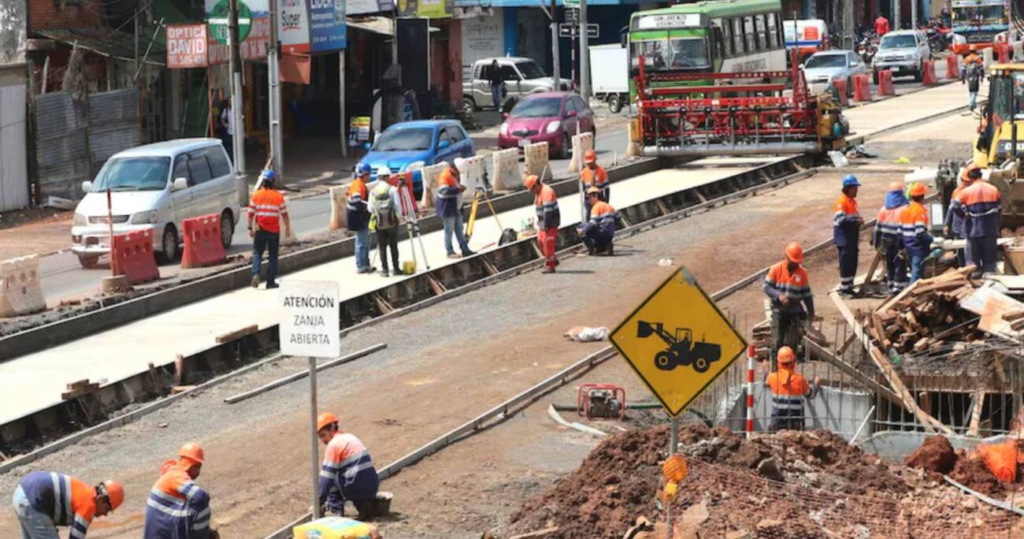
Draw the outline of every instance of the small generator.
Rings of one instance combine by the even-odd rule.
[[[622,420],[625,416],[626,402],[625,392],[622,387],[610,384],[583,384],[578,389],[577,410],[578,414],[588,419],[601,418]]]

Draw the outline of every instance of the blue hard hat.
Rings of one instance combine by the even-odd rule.
[[[853,174],[847,174],[842,181],[842,188],[854,187],[858,187],[861,185],[857,179]]]
[[[371,168],[369,164],[361,162],[356,166],[356,174],[358,175],[371,174]]]
[[[276,174],[274,170],[270,169],[265,169],[261,174],[261,178],[265,181],[272,181],[276,179]]]

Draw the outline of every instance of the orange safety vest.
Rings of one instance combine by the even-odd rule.
[[[594,187],[599,189],[603,189],[607,187],[609,183],[607,173],[604,167],[596,166],[593,170],[589,167],[584,167],[580,173],[581,180],[585,187],[585,188]]]
[[[280,233],[280,216],[287,214],[287,210],[284,196],[278,191],[271,188],[262,188],[252,195],[251,201],[249,207],[249,216],[250,222],[254,219],[259,229],[272,233]]]
[[[548,185],[543,185],[539,193],[535,197],[535,206],[538,228],[543,229],[558,228],[560,225],[560,213],[557,201],[557,196],[554,190]]]

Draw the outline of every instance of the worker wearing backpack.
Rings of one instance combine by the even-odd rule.
[[[376,231],[379,253],[383,270],[381,274],[384,278],[390,275],[386,250],[390,249],[394,276],[401,276],[401,269],[399,264],[398,245],[399,226],[401,219],[399,192],[392,180],[391,170],[385,166],[378,169],[378,181],[371,193],[371,214],[374,227]]]

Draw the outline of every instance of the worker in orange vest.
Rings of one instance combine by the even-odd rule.
[[[842,193],[834,204],[834,242],[839,252],[840,294],[850,295],[854,293],[853,283],[857,268],[859,249],[859,230],[864,221],[860,215],[858,203],[856,199],[860,183],[854,175],[848,174],[842,179]]]
[[[335,514],[343,517],[345,500],[353,502],[361,518],[372,517],[372,511],[379,487],[379,478],[367,448],[357,437],[340,429],[338,417],[329,412],[320,414],[317,419],[317,435],[326,448],[319,480],[319,504]]]
[[[927,190],[922,183],[915,183],[910,186],[909,191],[911,202],[901,213],[901,224],[904,248],[910,260],[910,284],[918,280],[922,277],[924,261],[929,254],[933,240],[932,235],[928,232],[929,226],[929,219],[927,210],[922,203]]]
[[[1001,212],[1001,196],[998,189],[987,181],[978,171],[976,181],[961,192],[951,201],[950,210],[958,213],[964,220],[964,233],[967,239],[967,263],[976,266],[975,274],[992,273],[996,271],[997,242],[1000,234]]]
[[[549,186],[542,183],[536,175],[528,175],[524,181],[524,185],[535,197],[534,202],[536,213],[536,226],[538,230],[538,243],[546,261],[545,268],[541,273],[554,273],[556,268],[559,264],[556,254],[557,237],[560,224],[560,212],[555,191]]]
[[[448,167],[439,174],[438,181],[438,189],[436,199],[436,214],[442,221],[444,232],[444,243],[448,259],[459,259],[459,255],[455,253],[452,238],[453,234],[459,245],[463,258],[475,254],[469,247],[465,237],[463,220],[461,208],[462,194],[466,188],[461,182],[461,174],[454,163],[448,163]]]
[[[590,208],[588,221],[579,227],[579,234],[588,249],[588,255],[606,254],[613,257],[613,241],[618,219],[618,215],[615,209],[605,201],[600,200],[601,190],[596,187],[590,187],[586,193],[586,200]]]
[[[119,482],[111,480],[92,486],[80,479],[56,472],[35,471],[30,473],[20,480],[13,496],[13,507],[19,523],[22,539],[59,539],[57,526],[70,527],[69,539],[85,539],[89,527],[95,517],[102,517],[116,509],[124,502],[124,488]]]
[[[803,430],[805,426],[805,418],[804,401],[815,397],[821,382],[820,377],[816,377],[813,384],[809,384],[804,376],[795,372],[796,356],[792,348],[784,345],[777,353],[778,366],[777,371],[768,374],[765,384],[772,392],[771,420],[768,431],[776,432],[782,430]]]
[[[772,352],[776,351],[785,345],[796,347],[800,337],[799,330],[807,321],[815,316],[815,308],[807,272],[801,265],[804,260],[804,253],[800,243],[792,242],[785,247],[785,259],[770,268],[764,279],[763,290],[770,299],[771,304],[773,341]]]
[[[178,459],[165,462],[161,469],[160,477],[151,489],[147,502],[143,535],[143,539],[175,539],[182,538],[209,539],[218,535],[210,526],[210,498],[207,492],[193,481],[199,477],[205,461],[204,449],[197,442],[188,442],[179,449]]]
[[[964,219],[962,215],[951,209],[946,212],[943,233],[945,237],[952,239],[964,239],[966,242],[966,236],[964,232]],[[959,183],[951,195],[950,201],[957,199],[962,192],[976,181],[982,177],[982,170],[973,162],[963,169],[959,177]],[[967,265],[966,256],[966,249],[957,249],[956,252],[958,267],[963,267]]]
[[[874,23],[874,29],[876,34],[879,39],[886,34],[890,32],[890,23],[888,19],[881,14],[879,14]]]
[[[254,289],[259,286],[262,259],[264,252],[268,251],[267,289],[279,288],[276,281],[281,228],[280,222],[283,218],[286,237],[290,235],[291,226],[284,196],[274,188],[276,173],[268,168],[262,172],[259,189],[252,195],[248,213],[248,229],[250,237],[253,238],[252,273],[251,285]]]
[[[902,212],[909,203],[904,192],[903,182],[893,182],[889,187],[885,202],[879,212],[871,243],[884,256],[886,267],[886,280],[890,293],[897,293],[907,285],[907,272],[905,260],[902,256]]]
[[[595,150],[590,149],[585,152],[583,157],[584,167],[580,173],[581,183],[581,187],[585,194],[591,188],[597,188],[600,192],[598,199],[606,203],[610,201],[610,184],[606,169],[597,164],[597,155]],[[592,206],[588,198],[586,199],[587,219],[589,220]]]
[[[369,194],[366,185],[370,178],[371,169],[367,163],[358,163],[353,180],[349,186],[346,202],[346,228],[355,235],[355,258],[357,273],[362,274],[373,273],[376,269],[370,265],[369,251],[370,241],[369,231],[370,213],[368,207]]]

